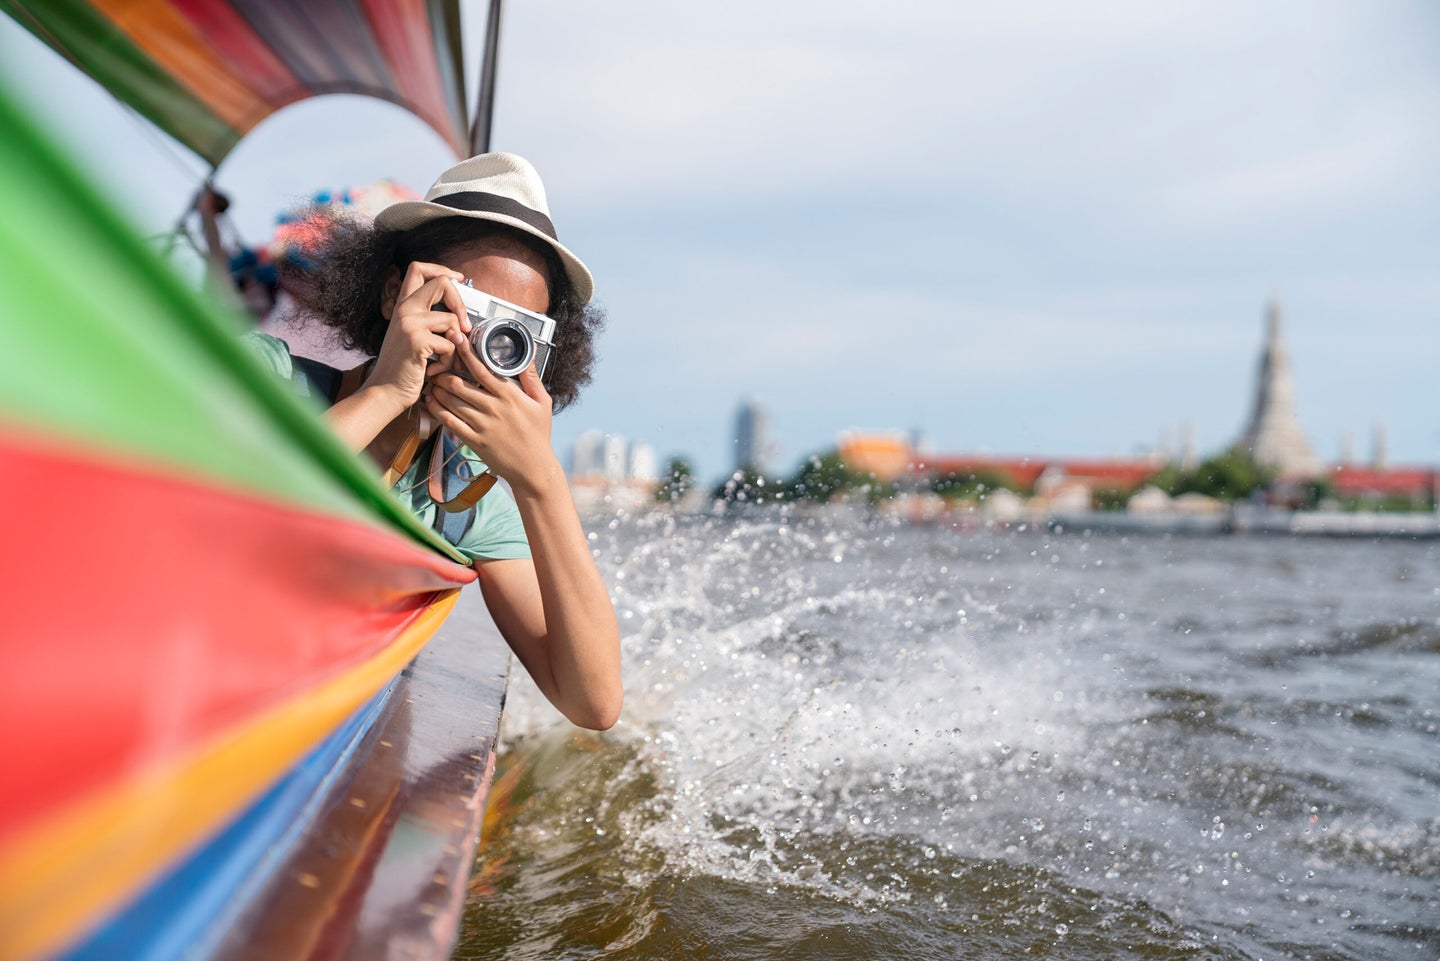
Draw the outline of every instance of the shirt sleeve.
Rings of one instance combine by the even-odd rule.
[[[294,366],[287,342],[273,336],[256,330],[252,330],[242,334],[241,341],[261,363],[278,376],[287,381],[293,380]]]
[[[475,561],[531,558],[532,554],[518,509],[510,493],[503,485],[497,484],[476,505],[477,517],[456,547]]]
[[[296,364],[286,341],[272,335],[256,330],[251,330],[242,335],[242,342],[263,365],[282,380],[288,383],[292,392],[299,396],[313,399],[323,406],[328,406],[329,399],[317,393],[310,379],[302,368]]]

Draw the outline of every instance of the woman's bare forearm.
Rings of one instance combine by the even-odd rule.
[[[608,592],[593,559],[560,465],[552,457],[550,465],[522,484],[511,484],[531,548],[544,613],[546,661],[555,690],[551,698],[572,721],[586,727],[605,730],[617,721],[623,701],[618,626]]]
[[[405,410],[404,398],[381,386],[363,386],[353,394],[330,407],[324,415],[331,429],[348,449],[357,453],[365,450],[385,428]]]

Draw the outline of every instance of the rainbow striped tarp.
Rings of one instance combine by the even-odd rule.
[[[0,583],[4,598],[0,650],[0,935],[0,958],[33,960],[67,949],[235,818],[374,700],[429,637],[473,573],[445,543],[404,511],[330,434],[316,414],[269,377],[238,342],[239,322],[207,303],[153,255],[63,157],[0,94]]]
[[[121,99],[216,167],[245,134],[278,109],[311,96],[334,93],[366,94],[396,103],[427,122],[460,157],[468,153],[458,0],[144,0],[0,0],[0,12],[6,13]]]

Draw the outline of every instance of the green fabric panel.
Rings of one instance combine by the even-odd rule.
[[[460,561],[462,556],[412,516],[328,430],[315,409],[286,390],[240,342],[241,320],[204,299],[168,268],[0,90],[0,430],[8,423],[85,451],[330,515],[381,521]]]
[[[216,167],[242,135],[218,117],[139,48],[105,16],[84,0],[0,0],[0,9],[111,92]]]

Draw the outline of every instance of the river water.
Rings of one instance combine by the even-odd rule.
[[[639,514],[591,519],[591,540],[621,617],[628,702],[620,725],[603,735],[569,729],[516,668],[484,840],[457,958],[698,958],[1439,959],[1440,941],[1440,542],[1089,535],[1082,531],[972,531],[904,525],[839,508],[808,514],[757,512],[726,518]]]

